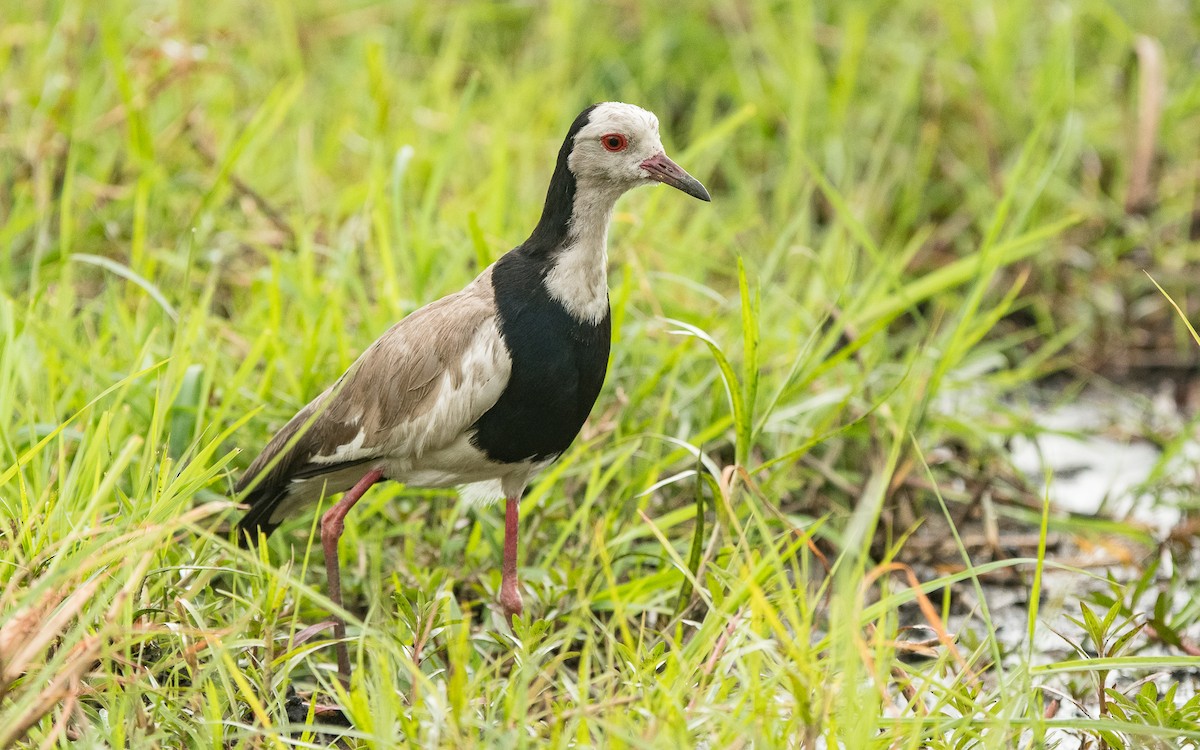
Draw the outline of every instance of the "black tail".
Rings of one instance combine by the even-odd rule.
[[[289,493],[297,490],[296,481],[317,479],[323,475],[372,462],[375,458],[364,458],[335,464],[308,464],[299,469],[292,468],[286,473],[276,470],[268,474],[241,501],[251,506],[239,522],[237,530],[239,543],[244,548],[257,543],[260,533],[268,537],[283,521],[270,521],[281,503],[288,498]],[[246,473],[235,489],[237,493],[245,492],[245,488],[255,477],[254,465]],[[322,491],[327,489],[330,496],[350,488],[349,486],[335,488],[323,487]],[[311,497],[314,503],[319,494]]]
[[[258,543],[261,535],[268,538],[280,524],[270,522],[271,518],[279,504],[287,495],[286,488],[271,487],[267,488],[259,487],[242,500],[251,506],[237,524],[236,533],[239,545],[243,548],[248,548]]]

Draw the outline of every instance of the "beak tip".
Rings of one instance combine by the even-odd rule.
[[[681,184],[675,186],[683,192],[695,198],[705,202],[711,202],[711,196],[703,184],[689,176],[687,180],[683,180]]]

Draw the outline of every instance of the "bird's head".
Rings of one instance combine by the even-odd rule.
[[[616,102],[598,104],[581,114],[580,119],[587,117],[575,133],[568,161],[570,170],[579,182],[610,185],[621,192],[651,182],[662,182],[701,200],[710,201],[710,197],[703,185],[667,157],[660,139],[658,118],[652,113],[634,105]]]

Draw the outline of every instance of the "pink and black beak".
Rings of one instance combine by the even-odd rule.
[[[656,155],[642,162],[639,166],[647,172],[650,179],[658,181],[676,188],[687,194],[703,201],[710,202],[711,198],[705,187],[697,180],[677,165],[661,151]]]

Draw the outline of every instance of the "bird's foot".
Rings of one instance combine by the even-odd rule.
[[[285,703],[285,710],[289,723],[299,726],[307,725],[310,703],[315,701],[311,693],[299,693],[289,685],[288,693]],[[352,727],[351,722],[340,706],[317,702],[312,706],[314,722],[329,727]]]

